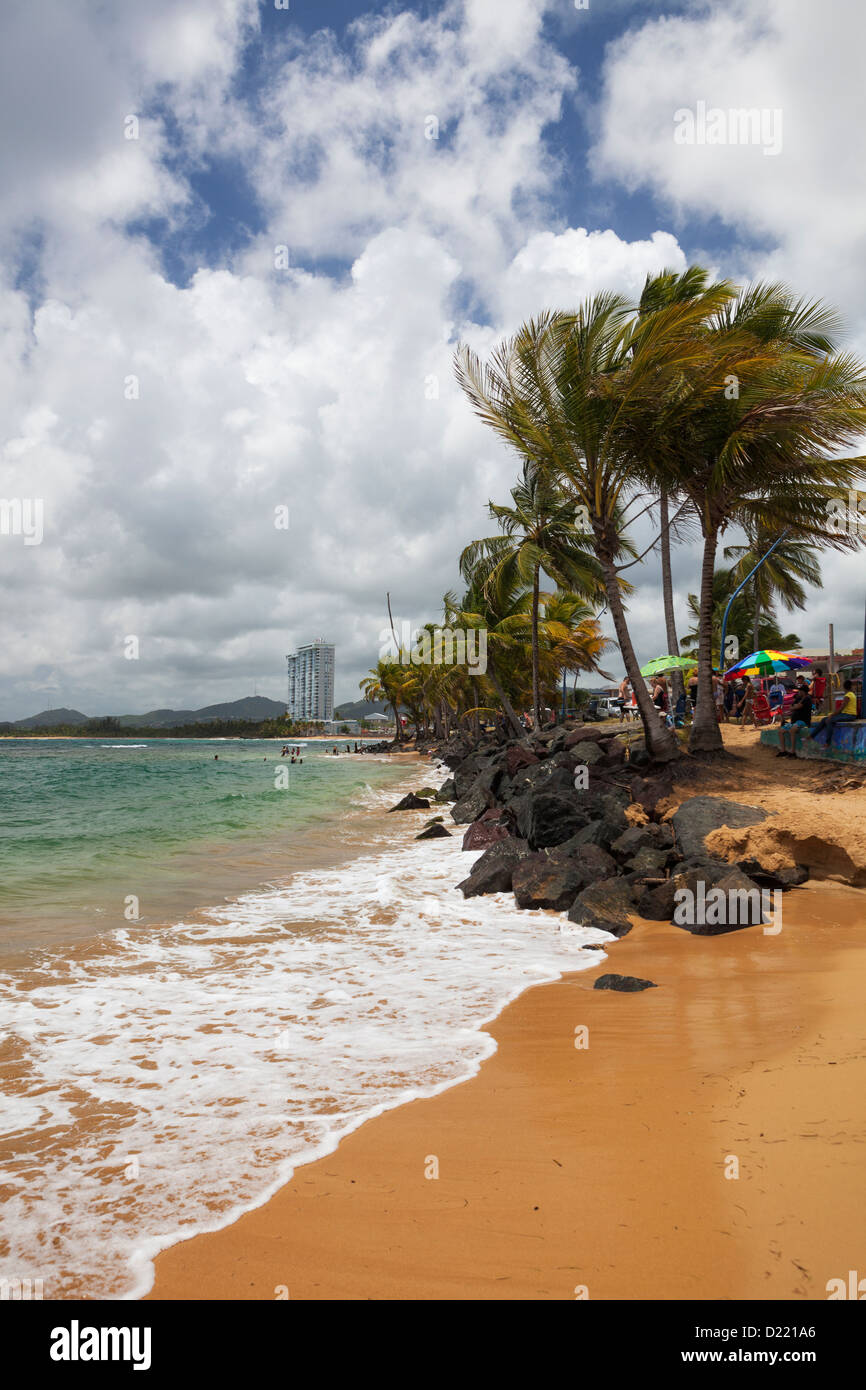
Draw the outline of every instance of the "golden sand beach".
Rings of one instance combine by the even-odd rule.
[[[866,985],[866,911],[862,892],[833,880],[815,861],[811,883],[785,896],[781,933],[754,928],[715,937],[694,937],[670,925],[640,921],[597,968],[530,990],[509,1006],[491,1027],[499,1049],[471,1081],[370,1120],[332,1155],[305,1167],[272,1200],[226,1229],[176,1245],[159,1256],[152,1299],[825,1299],[827,1282],[862,1264],[866,1224],[863,1202],[866,1060],[862,1002]],[[807,831],[819,818],[856,843],[866,826],[866,798],[861,791],[815,792],[846,773],[776,760],[758,745],[753,730],[727,729],[724,738],[741,761],[710,771],[681,794],[704,790],[763,805]],[[651,979],[658,987],[628,996],[592,988],[603,970]]]

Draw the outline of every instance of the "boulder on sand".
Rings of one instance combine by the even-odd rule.
[[[511,889],[514,870],[517,864],[531,853],[526,841],[511,838],[489,846],[473,866],[469,876],[457,885],[465,897],[497,892],[505,892]]]
[[[463,760],[454,771],[454,780],[457,799],[461,799],[473,791],[480,782],[484,782],[484,790],[493,790],[496,781],[502,773],[490,756],[476,753]]]
[[[624,880],[614,878],[591,884],[578,895],[568,913],[568,919],[576,923],[608,932],[619,938],[627,934],[631,929],[629,914],[635,911],[632,889]]]
[[[519,833],[529,844],[533,850],[557,845],[570,838],[587,824],[589,815],[572,792],[563,791],[551,792],[527,793],[513,804]]]
[[[519,908],[545,908],[562,911],[568,908],[583,885],[583,879],[576,862],[565,859],[556,860],[542,853],[530,855],[516,864],[513,872],[512,887]]]
[[[429,801],[410,792],[399,802],[394,807],[390,808],[391,812],[407,810],[425,809],[429,809],[430,805]]]
[[[736,868],[724,865],[725,872],[719,874],[714,864],[712,875],[714,882],[708,882],[705,867],[693,868],[674,878],[675,888],[687,887],[692,895],[691,901],[678,898],[672,919],[673,925],[696,936],[715,936],[764,923],[761,891],[757,884]],[[718,892],[724,895],[724,901],[718,901]],[[684,915],[695,920],[679,920]]]
[[[448,778],[435,794],[433,799],[439,804],[443,804],[456,799],[456,792],[454,778]]]
[[[786,890],[802,884],[808,880],[810,875],[808,867],[802,864],[796,864],[789,866],[782,865],[776,868],[765,867],[758,859],[752,857],[738,861],[737,867],[744,873],[762,887]]]
[[[488,797],[486,793],[479,789],[473,791],[454,804],[451,809],[451,815],[456,824],[467,824],[478,819],[488,807]]]
[[[430,825],[430,826],[415,837],[416,840],[425,840],[435,838],[450,838],[450,833],[442,824],[437,822]]]
[[[638,992],[651,988],[659,987],[654,982],[637,977],[609,973],[598,977],[594,984],[594,989],[601,990],[610,990],[618,992]]]
[[[678,847],[685,858],[708,856],[705,842],[706,836],[715,830],[725,827],[739,829],[757,824],[767,819],[767,812],[755,807],[720,798],[708,796],[696,796],[684,801],[673,815],[672,822]]]
[[[554,861],[571,863],[580,879],[575,888],[575,894],[592,883],[597,882],[613,877],[617,874],[617,866],[614,858],[600,846],[582,842],[578,835],[548,851],[549,858]]]
[[[483,849],[496,842],[509,838],[511,832],[509,823],[505,818],[506,812],[501,808],[490,808],[478,819],[469,825],[464,835],[462,848],[467,851]]]

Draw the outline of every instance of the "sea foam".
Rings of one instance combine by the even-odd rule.
[[[19,1157],[4,1163],[5,1204],[3,1223],[8,1252],[0,1261],[0,1278],[43,1278],[46,1297],[137,1297],[151,1287],[153,1255],[181,1238],[225,1225],[272,1196],[299,1165],[332,1150],[344,1135],[380,1112],[471,1077],[496,1044],[481,1028],[527,987],[598,963],[601,954],[580,947],[612,939],[547,912],[517,911],[510,893],[465,900],[455,886],[478,856],[460,851],[460,831],[450,840],[414,841],[425,815],[399,816],[390,836],[373,836],[374,851],[339,869],[295,874],[287,884],[251,893],[199,918],[157,928],[129,925],[67,955],[41,951],[23,989],[21,976],[0,974],[5,1039],[0,1053],[19,1079],[1,1103],[0,1145]],[[369,804],[381,807],[394,789],[369,792]]]

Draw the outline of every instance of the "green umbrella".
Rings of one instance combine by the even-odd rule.
[[[695,664],[694,658],[666,655],[654,659],[641,668],[640,673],[643,677],[650,677],[663,674],[677,670],[687,670],[693,668]]]

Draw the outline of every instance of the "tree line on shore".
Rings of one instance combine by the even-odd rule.
[[[567,673],[596,672],[610,647],[616,645],[635,694],[648,750],[657,761],[670,761],[682,751],[675,732],[660,720],[640,672],[629,613],[630,570],[657,551],[668,654],[681,653],[674,611],[671,552],[677,542],[700,546],[699,580],[688,601],[694,628],[686,638],[697,663],[698,700],[687,743],[691,752],[712,752],[723,746],[712,696],[712,669],[720,663],[721,617],[730,595],[776,541],[776,549],[733,605],[729,629],[752,647],[799,644],[795,634],[780,631],[775,604],[802,609],[807,585],[821,584],[820,551],[854,549],[862,538],[835,526],[830,503],[854,487],[866,460],[851,453],[866,429],[866,367],[837,346],[842,326],[835,312],[820,301],[799,298],[783,284],[759,283],[741,288],[696,267],[649,276],[637,304],[611,292],[597,295],[572,312],[545,311],[498,345],[485,360],[463,344],[454,357],[457,379],[476,414],[516,453],[521,471],[509,504],[488,506],[499,531],[467,546],[459,559],[463,591],[443,596],[442,625],[486,631],[486,671],[470,671],[465,664],[408,659],[398,642],[360,684],[366,696],[407,710],[417,729],[441,736],[494,715],[518,736],[525,731],[517,711],[531,709],[538,729],[546,707],[557,708],[559,685]],[[654,538],[638,553],[633,526],[645,513],[653,517]],[[726,566],[716,565],[725,533],[734,527],[744,539],[723,549]],[[605,640],[598,620],[605,608],[611,615],[616,642]]]

